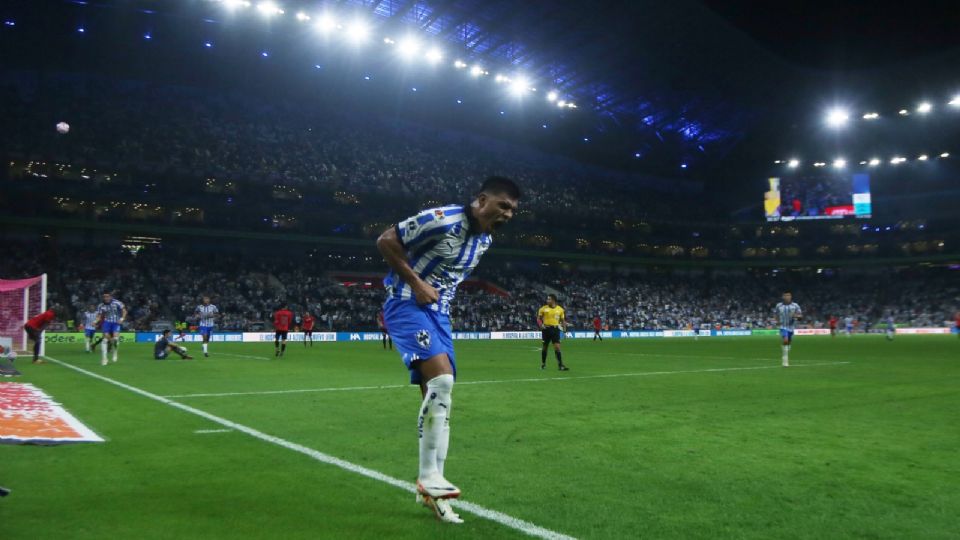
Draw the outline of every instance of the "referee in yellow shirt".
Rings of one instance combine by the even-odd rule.
[[[555,295],[549,294],[547,298],[547,304],[541,307],[538,312],[537,321],[538,325],[542,332],[541,370],[545,369],[548,346],[553,342],[555,355],[558,363],[558,370],[568,372],[569,368],[563,364],[562,360],[560,343],[561,337],[561,332],[566,330],[565,314],[564,309],[557,304],[557,300]]]

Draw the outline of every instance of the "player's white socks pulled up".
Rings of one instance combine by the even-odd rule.
[[[109,346],[109,339],[104,339],[101,343],[102,359],[101,364],[106,366],[107,361]]]
[[[450,428],[449,426],[451,407],[452,409],[452,395],[448,402],[448,407],[444,420],[436,452],[436,457],[437,469],[440,475],[444,477],[444,467],[449,447]]]
[[[782,348],[783,351],[782,356],[782,365],[785,367],[789,365],[789,357],[790,345],[783,345]]]
[[[118,351],[119,339],[117,338],[113,338],[115,339],[111,340],[113,344],[113,349],[112,362],[115,362],[114,363],[118,361]]]
[[[202,348],[204,354],[207,354],[208,352],[208,345],[207,343],[203,343]]]
[[[452,374],[444,374],[431,379],[427,384],[427,391],[420,408],[418,422],[419,438],[419,470],[418,483],[421,491],[434,498],[457,497],[460,493],[458,489],[444,479],[438,467],[438,453],[443,437],[449,437],[448,414],[452,401],[451,397],[454,380]],[[448,446],[448,440],[444,446]]]

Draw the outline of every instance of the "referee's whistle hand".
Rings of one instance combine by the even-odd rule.
[[[417,303],[421,305],[433,304],[439,301],[439,292],[432,286],[424,283],[416,289],[415,296]]]

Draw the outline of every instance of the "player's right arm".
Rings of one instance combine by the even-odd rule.
[[[391,268],[406,283],[410,286],[418,305],[431,304],[439,301],[439,292],[420,278],[413,270],[407,260],[405,247],[398,234],[398,226],[393,226],[384,231],[378,238],[376,244],[378,250]]]

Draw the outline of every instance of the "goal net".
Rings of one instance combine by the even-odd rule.
[[[16,351],[27,351],[27,336],[23,327],[28,320],[46,310],[47,296],[47,274],[34,277],[14,280],[6,280],[0,279],[0,345],[11,348]],[[44,345],[41,343],[41,354],[44,354]]]

